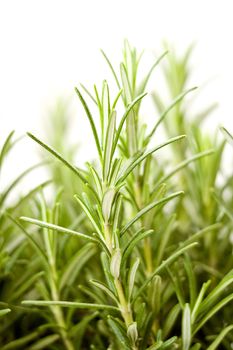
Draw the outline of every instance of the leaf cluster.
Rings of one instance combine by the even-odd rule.
[[[112,96],[110,85],[104,80],[100,89],[95,84],[91,92],[83,85],[74,89],[89,123],[96,150],[96,159],[87,161],[84,168],[75,164],[76,148],[69,142],[68,123],[65,105],[60,102],[51,119],[52,127],[56,126],[55,134],[49,132],[46,143],[32,133],[28,133],[29,137],[43,149],[43,159],[47,155],[49,159],[33,166],[21,174],[1,192],[0,281],[0,349],[58,349],[76,350],[80,349],[139,350],[172,349],[192,350],[205,349],[231,349],[233,340],[232,307],[233,294],[232,213],[233,186],[232,177],[225,176],[222,161],[227,143],[233,144],[233,136],[224,128],[212,135],[202,126],[203,121],[215,107],[211,105],[190,120],[189,113],[189,104],[197,89],[189,87],[189,59],[192,47],[181,57],[166,50],[152,65],[141,78],[139,69],[142,56],[125,40],[122,61],[116,71],[108,56],[101,51],[113,75],[118,91],[117,96]],[[146,91],[149,80],[153,78],[153,72],[161,67],[166,84],[169,103],[157,92],[152,92],[152,99],[158,113],[152,126],[147,123],[140,106],[150,98]],[[40,184],[9,205],[6,198],[24,178],[39,166],[47,168],[52,179]],[[4,165],[5,159],[17,141],[12,132],[2,146],[0,156],[0,172]],[[164,141],[157,143],[157,136],[163,128]],[[52,194],[45,191],[50,185]]]

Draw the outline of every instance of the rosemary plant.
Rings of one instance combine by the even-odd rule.
[[[22,331],[22,321],[26,314],[26,309],[19,306],[21,300],[25,297],[41,274],[38,271],[38,263],[37,258],[34,254],[32,259],[30,259],[30,237],[17,220],[20,214],[29,215],[34,215],[29,202],[33,197],[39,188],[45,188],[49,183],[49,181],[41,183],[34,188],[28,188],[26,194],[23,190],[20,196],[16,194],[18,189],[23,180],[25,180],[30,173],[35,172],[37,168],[45,165],[44,161],[28,168],[16,177],[3,188],[3,180],[5,163],[6,159],[15,148],[19,142],[24,142],[19,138],[15,138],[14,132],[11,132],[3,143],[0,153],[1,188],[0,205],[0,233],[1,248],[0,253],[0,279],[1,283],[0,296],[1,314],[0,324],[0,343],[2,348],[13,339],[17,338],[17,333],[21,331],[24,333],[27,329],[27,324]],[[15,192],[14,200],[8,198]],[[25,270],[26,265],[29,269]],[[35,335],[39,334],[37,330]]]
[[[106,53],[102,53],[113,75],[119,93],[113,97],[108,83],[104,80],[100,89],[95,84],[92,92],[83,85],[74,89],[89,123],[96,149],[96,160],[87,163],[85,169],[76,166],[67,135],[65,127],[59,129],[59,137],[50,138],[48,144],[29,132],[29,137],[60,162],[55,165],[47,164],[54,179],[54,201],[48,200],[42,188],[35,194],[31,210],[22,215],[20,220],[30,224],[30,230],[9,214],[11,224],[28,239],[21,251],[32,268],[25,277],[31,281],[26,288],[21,278],[15,286],[18,290],[17,298],[10,299],[13,306],[19,308],[27,323],[31,321],[33,330],[30,335],[28,326],[20,336],[2,341],[2,349],[74,349],[145,350],[166,349],[199,350],[230,349],[233,341],[231,311],[233,296],[233,268],[231,236],[232,232],[232,178],[224,177],[220,185],[218,179],[222,172],[221,161],[225,146],[225,137],[232,145],[233,141],[231,134],[222,127],[222,134],[210,135],[199,129],[200,122],[214,107],[208,108],[189,123],[185,104],[186,96],[192,97],[196,88],[187,88],[190,48],[181,60],[166,51],[157,59],[145,75],[141,78],[139,72],[141,57],[126,41],[118,75]],[[159,112],[158,118],[154,125],[147,126],[140,107],[149,97],[146,91],[148,82],[152,78],[153,72],[166,62],[164,73],[171,99],[167,105],[157,93],[152,96]],[[168,138],[157,144],[156,136],[162,125]],[[65,123],[63,106],[58,125]],[[9,309],[5,307],[0,314],[6,319],[9,315],[2,315]],[[15,305],[21,300],[23,305]],[[170,152],[161,153],[163,149]]]

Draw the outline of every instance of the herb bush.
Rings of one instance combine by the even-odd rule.
[[[17,177],[7,188],[1,189],[1,232],[0,345],[2,350],[15,349],[77,349],[141,350],[170,349],[196,350],[232,349],[233,339],[232,307],[233,293],[233,256],[232,252],[233,196],[233,177],[225,174],[222,161],[226,143],[233,144],[233,137],[223,127],[214,134],[208,132],[202,124],[216,106],[211,105],[190,119],[189,115],[191,98],[198,92],[188,88],[190,48],[180,58],[173,52],[164,52],[139,81],[140,54],[126,42],[119,71],[115,70],[106,54],[102,52],[115,80],[118,93],[113,97],[108,84],[105,80],[99,90],[95,85],[92,93],[84,86],[74,89],[88,119],[95,144],[97,157],[83,168],[75,165],[76,148],[69,143],[66,107],[60,100],[59,108],[52,115],[47,144],[28,132],[28,136],[43,148],[43,158],[48,155],[49,159],[33,166]],[[169,104],[157,91],[151,94],[158,116],[152,127],[146,124],[140,108],[146,99],[147,84],[155,69],[161,69],[166,83]],[[7,198],[27,175],[41,165],[49,170],[50,178],[9,204]],[[0,151],[0,169],[4,166],[5,159],[17,141],[11,132]],[[156,137],[163,130],[165,141],[158,143]],[[48,186],[52,188],[52,198],[45,192]],[[162,154],[162,149],[170,150]]]

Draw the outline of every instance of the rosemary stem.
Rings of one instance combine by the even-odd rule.
[[[128,328],[133,322],[133,320],[131,308],[129,304],[127,303],[124,292],[122,284],[120,280],[121,279],[115,279],[114,281],[117,292],[119,299],[120,307],[122,315],[123,318],[127,327]]]
[[[68,350],[74,350],[74,347],[67,334],[67,331],[65,322],[63,312],[60,306],[54,306],[51,308],[54,315],[56,321],[60,329],[60,334],[65,347]],[[56,268],[54,263],[51,264],[51,260],[50,263],[50,285],[52,298],[55,302],[60,300],[59,293],[57,286],[57,273]]]
[[[134,323],[131,307],[126,298],[123,286],[119,276],[114,278],[114,283],[117,293],[119,301],[119,306],[121,313],[123,319],[127,328],[128,329],[130,325]],[[114,246],[113,248],[112,236],[111,227],[106,221],[104,224],[104,231],[105,229],[104,235],[106,240],[106,244],[112,257],[113,251]],[[135,344],[133,344],[132,350],[137,350],[137,348]]]

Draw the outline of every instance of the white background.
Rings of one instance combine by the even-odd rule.
[[[72,88],[81,81],[90,87],[95,83],[100,83],[106,76],[107,69],[99,52],[100,47],[105,50],[116,64],[120,60],[123,41],[126,37],[134,46],[161,55],[161,40],[168,39],[181,53],[193,40],[197,43],[192,62],[195,69],[193,77],[194,85],[200,86],[210,78],[211,81],[203,93],[199,108],[214,101],[219,101],[219,108],[211,120],[211,125],[223,124],[233,132],[233,49],[232,35],[233,31],[233,4],[231,0],[201,0],[197,1],[179,0],[127,0],[123,1],[87,0],[80,1],[68,0],[0,0],[0,138],[5,137],[7,132],[15,128],[19,135],[30,129],[39,136],[43,135],[42,126],[49,107],[54,104],[58,96],[70,96],[72,107],[77,115],[78,124],[76,135],[78,141],[87,140],[88,128],[82,126],[83,113],[76,111],[77,99]],[[26,140],[27,147],[18,158],[17,165],[31,162],[30,149],[33,142]]]

